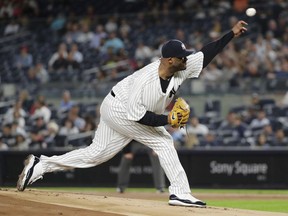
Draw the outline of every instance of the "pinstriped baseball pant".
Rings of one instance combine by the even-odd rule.
[[[84,148],[74,150],[62,155],[49,157],[42,155],[40,158],[43,167],[44,173],[75,168],[86,168],[96,166],[112,158],[133,139],[153,149],[159,157],[160,163],[166,175],[170,182],[169,191],[170,194],[181,194],[190,193],[190,188],[186,174],[179,160],[177,152],[174,147],[173,140],[171,136],[164,127],[152,127],[140,124],[126,119],[126,110],[117,99],[108,94],[101,105],[101,119],[93,140],[92,144]]]

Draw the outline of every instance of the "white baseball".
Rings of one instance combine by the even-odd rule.
[[[248,8],[246,11],[246,15],[251,17],[255,15],[256,13],[256,9],[254,8]]]

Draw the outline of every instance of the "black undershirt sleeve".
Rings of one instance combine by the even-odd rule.
[[[168,124],[168,117],[165,115],[159,115],[149,111],[148,110],[145,114],[138,122],[139,123],[144,125],[157,127],[158,126],[163,126],[167,124]]]
[[[234,34],[232,30],[226,34],[218,40],[215,41],[208,44],[203,47],[200,51],[204,54],[203,67],[204,68],[208,65],[217,54],[221,52],[226,45],[231,41],[234,36]]]

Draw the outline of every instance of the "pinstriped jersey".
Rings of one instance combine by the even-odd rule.
[[[127,120],[138,121],[145,115],[146,111],[150,111],[159,114],[163,114],[166,108],[170,103],[172,101],[173,97],[181,85],[187,78],[191,78],[198,77],[202,69],[203,65],[203,60],[204,56],[202,52],[198,52],[187,56],[186,70],[179,71],[174,74],[169,83],[166,93],[163,93],[161,87],[160,78],[158,72],[160,60],[155,61],[151,63],[127,77],[121,81],[113,87],[113,91],[125,110],[127,110]]]

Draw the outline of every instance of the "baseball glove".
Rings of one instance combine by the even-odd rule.
[[[184,127],[188,121],[190,112],[190,108],[186,101],[182,98],[178,98],[175,103],[172,109],[169,113],[168,116],[168,123],[174,128]]]

